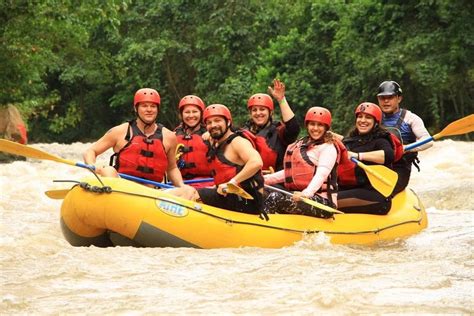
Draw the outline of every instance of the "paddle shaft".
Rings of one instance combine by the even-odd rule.
[[[36,148],[14,142],[4,139],[0,139],[0,151],[6,152],[11,154],[18,155],[30,158],[53,161],[79,167],[84,168],[91,170],[95,170],[95,167],[81,162],[74,162],[48,153]],[[163,188],[173,188],[173,186],[168,184],[153,181],[125,174],[119,173],[120,176],[125,179],[147,184],[155,185],[155,186]]]
[[[214,180],[214,178],[198,178],[196,179],[184,180],[184,183],[187,184],[200,183],[209,182],[213,182]],[[262,173],[265,174],[270,174],[274,172],[273,168],[271,167],[267,170],[262,170]],[[171,184],[171,182],[167,182],[167,184]]]
[[[405,147],[405,151],[411,150],[427,143],[438,139],[442,137],[458,135],[473,132],[474,130],[474,113],[463,118],[457,120],[451,123],[447,126],[440,132],[434,135],[427,138],[408,145]]]
[[[408,151],[415,148],[423,145],[436,139],[432,136],[431,136],[427,138],[414,143],[410,144],[406,146],[405,147],[404,151]]]
[[[208,182],[213,182],[214,180],[214,178],[200,178],[196,179],[184,180],[184,183],[187,184],[199,183]],[[167,182],[167,184],[172,184],[169,182]]]
[[[118,173],[120,177],[125,179],[130,180],[144,184],[148,184],[156,186],[162,188],[173,188],[175,187],[169,184],[163,183],[137,177],[131,175],[120,173]],[[82,163],[83,162],[76,162],[75,165],[79,167],[95,170],[95,166]]]

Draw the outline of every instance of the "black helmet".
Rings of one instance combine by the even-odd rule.
[[[398,95],[402,95],[402,90],[400,86],[397,82],[393,81],[385,81],[380,84],[378,88],[378,92],[377,96],[383,96]]]

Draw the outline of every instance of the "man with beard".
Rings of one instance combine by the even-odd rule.
[[[203,119],[210,136],[211,149],[209,151],[208,158],[213,174],[216,188],[199,188],[197,191],[202,202],[206,204],[230,210],[247,213],[256,214],[260,214],[262,209],[263,195],[262,197],[264,183],[261,171],[263,164],[262,160],[258,152],[254,148],[250,140],[246,139],[241,133],[231,131],[232,119],[230,111],[225,105],[219,104],[214,104],[207,107],[203,114]],[[237,195],[225,193],[229,183],[239,186],[252,196],[253,200],[243,198]]]
[[[96,172],[103,176],[118,177],[118,172],[158,182],[163,181],[166,174],[175,186],[189,190],[189,195],[179,194],[184,197],[192,196],[194,189],[184,184],[181,174],[176,164],[175,156],[177,141],[175,134],[170,130],[156,123],[160,102],[160,96],[156,90],[148,88],[142,88],[135,93],[133,106],[136,117],[135,119],[112,128],[89,148],[83,154],[84,162],[91,165],[95,164],[97,156],[112,147],[114,153],[110,161],[111,167],[96,166]]]

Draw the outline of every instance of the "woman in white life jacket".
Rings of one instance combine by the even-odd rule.
[[[312,107],[307,112],[305,118],[305,124],[308,135],[289,145],[284,155],[284,169],[272,174],[264,175],[265,184],[272,185],[284,182],[284,189],[293,191],[292,197],[279,192],[270,192],[264,203],[264,212],[271,213],[301,214],[311,216],[327,218],[333,216],[301,201],[302,197],[310,199],[329,206],[335,208],[337,200],[336,170],[338,154],[334,141],[333,134],[329,131],[332,119],[330,111],[322,107]]]
[[[181,122],[174,130],[177,138],[178,144],[176,155],[177,165],[181,173],[184,180],[198,180],[204,178],[212,178],[211,170],[210,166],[207,162],[207,156],[210,145],[209,140],[204,140],[202,136],[208,131],[203,123],[203,112],[205,108],[205,104],[201,98],[195,95],[187,95],[180,100],[178,107]],[[194,187],[205,187],[214,185],[214,182],[198,182],[190,185]]]

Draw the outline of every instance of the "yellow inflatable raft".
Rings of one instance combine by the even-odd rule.
[[[329,236],[332,243],[345,244],[370,244],[384,240],[390,240],[411,235],[419,232],[427,226],[427,217],[424,207],[414,192],[409,190],[400,193],[393,200],[391,211],[385,216],[361,214],[335,214],[334,219],[322,219],[300,215],[270,214],[268,221],[256,215],[245,214],[217,208],[179,198],[162,191],[149,188],[124,179],[112,178],[102,178],[103,183],[111,188],[110,193],[96,188],[102,186],[95,177],[82,180],[89,185],[75,186],[67,193],[61,208],[61,225],[64,236],[73,246],[88,246],[92,245],[103,247],[116,245],[146,247],[193,247],[197,248],[254,247],[277,248],[291,245],[302,239],[304,235],[322,232]]]

